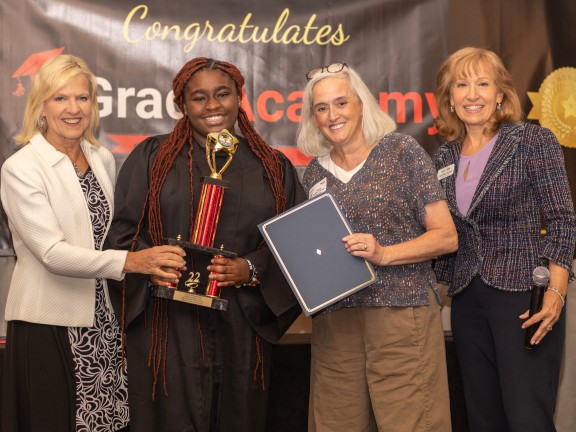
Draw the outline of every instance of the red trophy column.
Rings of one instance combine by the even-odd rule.
[[[206,158],[212,174],[208,177],[204,177],[198,206],[193,226],[191,242],[184,242],[179,239],[165,239],[166,243],[178,245],[195,253],[202,253],[233,258],[237,256],[235,253],[223,250],[223,245],[218,249],[213,246],[225,190],[228,183],[222,179],[222,174],[230,164],[239,142],[227,129],[220,132],[208,134],[206,144]],[[185,284],[188,288],[188,292],[180,290],[156,286],[152,291],[152,296],[166,298],[221,310],[227,310],[227,301],[219,298],[220,288],[214,280],[209,281],[205,294],[196,293],[200,274],[191,272]],[[218,168],[216,162],[216,153],[223,153],[228,156],[222,167]]]

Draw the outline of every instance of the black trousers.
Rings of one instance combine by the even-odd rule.
[[[553,420],[565,334],[565,311],[550,333],[532,350],[525,349],[523,344],[525,333],[521,328],[522,321],[518,317],[529,308],[531,292],[506,292],[488,286],[477,275],[465,290],[453,297],[451,314],[453,336],[461,373],[468,417],[471,432],[556,432]]]
[[[70,346],[67,327],[38,324],[21,321],[9,321],[7,328],[7,343],[5,348],[2,393],[2,403],[0,403],[0,432],[72,432],[76,430],[76,387],[73,356]],[[127,427],[117,432],[129,432],[129,427]]]
[[[4,360],[3,383],[3,400],[1,406],[1,424],[0,428],[2,432],[69,432],[75,430],[75,418],[76,406],[74,364],[66,327],[61,327],[17,321],[9,321],[7,329],[7,341]]]

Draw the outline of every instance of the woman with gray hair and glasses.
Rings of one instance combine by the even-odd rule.
[[[312,328],[312,358],[309,430],[314,431],[451,431],[451,426],[443,334],[431,260],[437,256],[457,250],[457,235],[430,157],[412,137],[395,132],[395,122],[380,109],[374,97],[357,73],[345,63],[336,63],[309,71],[303,99],[302,118],[298,133],[298,146],[303,153],[315,157],[304,172],[303,183],[309,197],[329,191],[339,204],[355,232],[343,238],[343,245],[349,253],[372,262],[379,277],[378,282],[330,306],[314,316]]]

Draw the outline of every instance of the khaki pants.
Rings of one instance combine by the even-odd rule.
[[[309,431],[352,432],[378,431],[401,432],[451,432],[451,425],[444,339],[440,316],[440,309],[432,295],[430,306],[420,307],[390,307],[348,308],[314,317],[312,324],[312,357]]]

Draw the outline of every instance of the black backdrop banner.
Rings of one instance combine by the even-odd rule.
[[[441,143],[432,122],[436,111],[433,95],[437,69],[448,54],[466,45],[491,48],[500,54],[514,77],[524,110],[529,121],[539,122],[554,131],[563,146],[573,195],[576,199],[576,54],[576,3],[572,0],[405,0],[298,0],[265,2],[260,0],[151,0],[147,1],[89,0],[2,0],[0,9],[0,162],[17,150],[12,136],[19,130],[28,89],[39,66],[47,59],[60,53],[70,53],[84,58],[98,78],[98,92],[101,120],[99,139],[115,154],[120,166],[128,153],[146,136],[171,131],[180,114],[172,102],[171,79],[185,62],[194,57],[203,56],[229,61],[239,67],[246,79],[242,104],[267,143],[285,152],[298,167],[303,168],[309,161],[295,149],[295,136],[300,117],[302,90],[306,84],[305,74],[309,69],[338,61],[347,62],[361,74],[384,110],[397,120],[399,131],[414,136],[431,155]],[[9,233],[3,216],[0,222],[0,254],[11,254]]]

